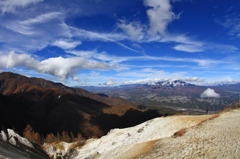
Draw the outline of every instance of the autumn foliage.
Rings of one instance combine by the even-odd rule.
[[[64,131],[60,133],[55,134],[51,133],[46,135],[46,137],[39,135],[39,133],[34,131],[32,127],[28,124],[27,125],[23,132],[23,136],[32,142],[34,142],[40,145],[41,145],[45,142],[47,143],[60,142],[58,141],[71,142],[80,141],[84,140],[84,139],[81,134],[77,134],[77,136],[74,136],[72,132],[68,133],[69,132]]]

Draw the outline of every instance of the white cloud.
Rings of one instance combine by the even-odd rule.
[[[103,83],[103,85],[110,86],[116,85],[117,83],[115,79],[109,79],[107,82]]]
[[[202,84],[205,80],[206,79],[202,79],[195,77],[188,77],[184,78],[184,77],[181,78],[177,78],[173,76],[172,77],[168,75],[172,75],[170,73],[166,73],[166,76],[164,76],[161,78],[147,78],[143,79],[133,80],[126,81],[122,83],[123,85],[132,84],[148,84],[153,85],[157,82],[160,82],[168,80],[170,81],[179,80],[189,83],[196,84]],[[180,75],[183,76],[183,74]]]
[[[23,66],[29,68],[33,68],[31,69],[35,68],[35,64],[36,65],[38,61],[37,61],[30,56],[31,55],[25,54],[17,54],[12,51],[7,54],[0,54],[0,67],[5,68],[12,68],[18,66]]]
[[[75,41],[68,39],[59,39],[55,41],[51,44],[54,46],[56,46],[63,49],[73,49],[77,46],[81,44],[81,41]]]
[[[185,64],[188,63],[195,63],[202,67],[208,67],[217,65],[222,64],[231,64],[231,62],[224,60],[215,60],[209,59],[191,58],[180,58],[176,57],[158,56],[149,56],[145,55],[141,56],[120,56],[110,55],[104,52],[99,53],[95,50],[91,51],[75,51],[69,50],[68,53],[74,54],[74,55],[83,57],[95,59],[108,62],[113,65],[117,65],[122,62],[131,61],[162,61],[177,62],[181,62]],[[137,76],[141,76],[140,74]]]
[[[179,18],[179,15],[175,15],[171,10],[170,0],[144,0],[144,5],[147,7],[152,7],[147,10],[147,14],[150,22],[150,35],[153,36],[159,33],[161,35],[165,35],[168,24],[172,21]]]
[[[154,69],[148,68],[144,68],[146,69],[137,70],[133,70],[121,72],[117,73],[116,76],[121,77],[133,77],[138,80],[139,79],[150,79],[159,80],[159,78],[161,79],[178,78],[184,78],[182,77],[186,76],[186,72],[167,72],[163,70]]]
[[[144,38],[144,34],[143,29],[144,31],[144,26],[142,25],[138,22],[132,22],[128,23],[124,20],[120,20],[120,23],[118,23],[118,27],[122,29],[130,38],[130,39],[138,41]]]
[[[4,23],[0,23],[0,26],[3,31],[0,37],[0,41],[4,43],[2,50],[6,52],[13,50],[19,52],[31,52],[40,50],[48,46],[54,41],[60,37],[64,37],[64,39],[68,39],[72,37],[71,31],[68,26],[64,23],[64,19],[63,13],[57,12],[51,12],[35,16],[34,14],[32,18],[25,18],[25,20],[18,20],[20,19],[16,14],[16,18],[12,19],[4,19]]]
[[[86,40],[93,41],[97,41],[112,42],[122,47],[135,52],[140,52],[136,50],[127,46],[120,42],[119,41],[127,39],[129,39],[127,35],[116,33],[101,33],[90,31],[85,30],[72,27],[69,26],[70,31],[71,29],[71,34],[75,37],[77,37]]]
[[[97,50],[83,51],[68,50],[67,52],[74,55],[81,57],[92,59],[108,62],[112,65],[116,65],[121,62],[126,61],[129,59],[125,57],[122,57],[108,54],[105,52],[97,52]]]
[[[35,70],[41,73],[46,73],[55,76],[59,77],[62,79],[66,79],[70,76],[71,76],[77,72],[78,72],[78,69],[83,69],[102,70],[106,70],[111,69],[114,67],[105,62],[92,60],[86,58],[80,57],[73,57],[69,58],[57,57],[51,58],[41,61],[35,60],[34,58],[27,54],[17,54],[13,52],[9,52],[8,54],[0,54],[0,67],[3,68],[12,68],[20,66],[29,68],[30,69]]]
[[[139,84],[151,84],[158,81],[163,81],[163,79],[151,79],[147,78],[147,79],[132,80],[127,81],[122,83],[122,85]]]
[[[72,80],[77,82],[80,83],[80,80],[78,76],[72,76]]]
[[[193,45],[187,44],[180,44],[173,47],[173,48],[178,51],[191,52],[189,53],[198,52],[203,52],[204,50],[202,46]]]
[[[198,64],[199,66],[203,67],[207,67],[219,64],[228,63],[227,61],[214,60],[208,59],[190,59],[188,60],[193,60],[189,62],[194,62]],[[186,58],[185,60],[187,60]]]
[[[208,88],[199,96],[202,98],[219,98],[220,96],[220,94],[216,93],[215,90],[211,89],[212,88]]]
[[[205,51],[205,46],[206,44],[202,42],[196,41],[184,35],[176,35],[168,33],[167,30],[168,24],[174,20],[180,18],[180,14],[178,15],[177,15],[171,11],[172,9],[170,2],[170,0],[145,0],[143,4],[147,7],[151,7],[147,10],[147,13],[149,21],[149,27],[146,26],[140,23],[135,21],[126,23],[126,20],[120,20],[120,23],[118,23],[118,27],[122,29],[126,35],[128,35],[129,39],[133,41],[142,42],[173,42],[178,44],[172,48],[179,51],[190,52],[201,52]]]
[[[239,50],[238,49],[238,48],[232,45],[221,44],[209,43],[205,45],[206,49],[217,53],[224,53],[222,54],[227,53],[233,53]]]
[[[31,18],[20,22],[21,25],[32,25],[36,24],[45,23],[53,20],[54,19],[62,19],[64,15],[62,12],[48,12],[50,13],[45,13],[35,17],[36,18]]]
[[[35,3],[43,2],[43,0],[1,0],[0,3],[0,9],[2,13],[12,12],[16,12],[14,11],[18,8],[24,8],[32,4],[37,4]]]
[[[135,43],[131,45],[133,46],[132,47],[139,49],[143,48],[142,47],[141,45]]]
[[[57,28],[61,28],[62,27],[58,24],[61,23],[63,19],[63,13],[57,12],[51,12],[49,13],[41,14],[41,15],[21,21],[14,21],[6,22],[5,27],[15,32],[25,35],[36,35],[40,32],[42,34],[44,34],[51,30],[48,26],[51,25],[51,27],[56,26],[53,28],[56,29],[55,27],[58,26]],[[41,27],[38,26],[45,23],[49,23],[46,26],[46,24]],[[52,24],[55,23],[57,24]],[[47,30],[48,28],[49,30]]]
[[[186,78],[180,79],[180,80],[194,84],[203,84],[205,81],[206,80],[201,78],[195,77],[188,77]]]
[[[228,35],[235,37],[240,38],[240,19],[239,15],[235,14],[237,15],[228,15],[224,17],[226,18],[222,19],[216,19],[216,22],[226,28],[229,29]]]
[[[50,58],[40,62],[38,68],[39,71],[43,73],[46,73],[63,78],[67,78],[72,74],[76,73],[78,69],[82,68],[87,69],[95,69],[104,70],[112,68],[108,64],[104,62],[100,62],[92,60],[90,60],[80,57],[62,58],[64,57],[56,57],[54,58]]]

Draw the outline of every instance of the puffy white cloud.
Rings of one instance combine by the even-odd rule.
[[[120,20],[120,24],[119,22],[118,27],[122,29],[130,38],[130,39],[138,41],[139,40],[143,39],[144,37],[144,26],[143,26],[138,22],[133,22],[127,23],[126,21],[122,20]]]
[[[72,80],[77,82],[80,83],[80,80],[78,76],[72,76]]]
[[[171,10],[170,0],[144,0],[144,5],[147,7],[151,7],[147,10],[147,14],[150,22],[150,35],[155,35],[159,33],[162,35],[163,35],[166,33],[166,29],[169,23],[174,20],[179,18],[179,15],[175,15]]]
[[[13,52],[11,52],[7,54],[0,54],[0,67],[3,68],[12,68],[20,66],[29,68],[30,69],[35,70],[42,73],[45,73],[65,79],[72,75],[78,71],[78,69],[87,69],[100,70],[104,70],[111,69],[113,66],[105,62],[93,60],[81,57],[73,57],[67,58],[59,57],[49,58],[45,60],[41,61],[35,60],[34,58],[27,54],[17,54]]]
[[[56,46],[63,49],[73,49],[77,46],[81,44],[81,41],[75,41],[68,39],[59,39],[55,41],[51,44],[54,46]]]
[[[103,85],[110,86],[116,85],[117,83],[115,79],[109,79],[107,82],[103,83]]]
[[[36,64],[39,62],[37,61],[29,55],[27,54],[16,54],[16,53],[12,51],[7,54],[0,54],[0,67],[5,68],[12,68],[18,66],[23,66],[29,68],[35,68]]]
[[[208,88],[199,96],[202,98],[219,98],[220,96],[220,94],[216,93],[214,89]]]
[[[28,6],[32,4],[36,4],[37,3],[45,1],[43,0],[1,0],[0,3],[0,9],[2,13],[11,12],[15,12],[16,9],[20,7],[23,8]]]
[[[50,58],[40,62],[38,68],[39,71],[43,73],[46,73],[63,78],[65,78],[64,79],[69,77],[69,75],[74,74],[77,70],[78,69],[82,68],[89,69],[109,69],[111,68],[108,64],[104,62],[100,62],[83,58],[81,57],[76,57],[66,58],[60,57],[56,57],[54,58]]]

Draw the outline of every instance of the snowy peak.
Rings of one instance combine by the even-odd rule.
[[[185,86],[193,86],[193,85],[183,81],[179,80],[165,80],[167,81],[156,82],[155,85],[159,85],[169,87]]]

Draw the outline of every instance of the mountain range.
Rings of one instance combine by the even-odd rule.
[[[111,129],[117,127],[122,128],[132,126],[161,115],[158,111],[152,110],[143,111],[135,108],[133,104],[125,99],[117,97],[104,96],[92,93],[80,88],[73,88],[65,86],[60,83],[56,83],[39,78],[31,78],[9,72],[0,73],[0,110],[1,114],[0,119],[0,125],[2,129],[12,128],[21,135],[26,135],[36,142],[41,143],[45,141],[63,140],[72,141],[79,138],[86,139],[93,137],[100,137],[105,134]]]
[[[203,106],[196,108],[194,105],[196,100],[201,104],[205,103],[210,110],[222,109],[229,106],[215,106],[211,103],[217,103],[221,101],[230,102],[239,97],[239,84],[229,85],[205,86],[199,86],[182,81],[164,81],[155,83],[152,85],[145,84],[137,85],[127,85],[119,87],[91,87],[93,93],[80,88],[67,87],[60,83],[56,83],[40,78],[32,78],[9,72],[4,72],[0,74],[0,125],[2,129],[0,136],[0,158],[8,158],[12,159],[17,158],[67,158],[71,159],[84,158],[112,159],[137,158],[172,158],[176,157],[183,158],[225,158],[229,157],[236,158],[240,155],[238,147],[240,110],[239,101],[231,104],[231,108],[217,114],[211,113],[203,115],[178,115],[184,112],[194,112],[200,114],[206,113]],[[163,107],[171,109],[175,107],[177,115],[165,117],[167,113],[163,111]],[[162,104],[160,99],[164,99],[167,104],[171,103],[172,105],[168,107]],[[160,109],[145,109],[148,108],[159,108]],[[156,101],[161,103],[157,106]],[[179,106],[179,103],[184,105]],[[172,102],[166,102],[168,100]]]
[[[103,94],[116,97],[120,97],[126,99],[130,101],[142,109],[147,108],[157,109],[168,108],[183,111],[194,114],[199,113],[205,113],[207,109],[211,112],[213,112],[221,110],[228,105],[239,99],[240,91],[239,92],[240,84],[231,84],[211,85],[205,86],[193,84],[179,80],[163,80],[165,81],[154,82],[146,84],[136,84],[126,85],[111,87],[84,87],[85,89],[95,93]],[[201,95],[205,92],[204,96]]]

